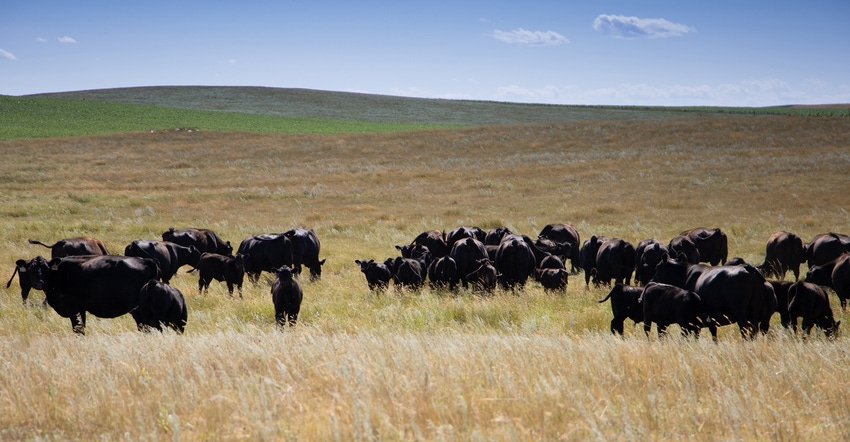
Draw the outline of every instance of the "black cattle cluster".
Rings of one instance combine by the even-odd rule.
[[[634,250],[635,278],[640,286],[630,287],[627,275],[615,285],[600,303],[610,301],[613,315],[610,326],[612,333],[622,335],[625,318],[644,325],[644,330],[649,335],[651,324],[656,323],[659,336],[664,335],[667,325],[678,324],[684,334],[698,336],[701,328],[708,328],[715,340],[717,326],[737,324],[744,339],[752,339],[758,330],[767,334],[772,314],[779,313],[782,326],[797,331],[797,320],[802,317],[802,328],[806,337],[816,325],[826,336],[835,337],[841,321],[835,321],[828,297],[827,288],[835,292],[843,310],[850,295],[850,236],[833,233],[817,234],[810,243],[804,243],[798,235],[785,231],[772,234],[767,241],[764,263],[754,266],[739,258],[728,259],[727,237],[718,229],[697,228],[683,232],[665,246],[654,239],[641,241]],[[592,237],[581,249],[582,264],[597,266],[589,271],[597,283],[606,281],[610,271],[598,270],[605,260],[628,266],[628,247],[616,247],[615,250],[625,250],[618,259],[603,256],[604,245],[608,240]],[[800,281],[799,265],[807,261],[809,269],[804,281]],[[788,270],[794,274],[795,282],[783,280]]]
[[[226,282],[231,297],[235,286],[241,295],[244,275],[256,284],[262,271],[270,272],[276,275],[270,290],[275,309],[276,321],[282,325],[295,325],[302,298],[302,290],[294,275],[299,275],[303,266],[307,267],[313,279],[319,278],[325,259],[319,259],[320,243],[315,231],[305,228],[296,228],[283,233],[252,236],[243,240],[235,256],[230,242],[223,241],[212,230],[192,228],[176,230],[171,228],[162,234],[162,241],[135,240],[126,247],[123,255],[111,255],[101,240],[88,237],[63,239],[51,245],[30,239],[29,243],[51,248],[51,260],[38,256],[29,260],[19,259],[7,285],[7,289],[18,274],[24,304],[31,290],[44,290],[46,297],[44,303],[51,306],[59,315],[70,319],[74,332],[84,334],[87,312],[102,318],[112,318],[130,313],[141,331],[153,329],[162,330],[163,325],[183,333],[187,320],[187,310],[183,293],[167,284],[181,266],[188,265],[199,274],[199,293],[205,291],[213,280]]]
[[[492,293],[498,285],[505,290],[522,289],[530,278],[536,280],[547,290],[565,293],[568,282],[568,272],[564,263],[569,259],[573,270],[577,268],[580,236],[573,226],[566,224],[552,224],[545,227],[535,241],[526,235],[516,234],[506,227],[499,227],[486,232],[479,227],[461,226],[447,233],[437,230],[423,232],[408,244],[395,246],[401,255],[377,263],[374,259],[364,260],[354,260],[364,274],[371,290],[385,289],[391,282],[400,287],[419,288],[427,282],[434,288],[444,288],[455,292],[461,287],[484,293]]]

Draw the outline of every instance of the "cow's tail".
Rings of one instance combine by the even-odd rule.
[[[613,291],[609,291],[609,293],[605,296],[606,297],[597,301],[598,303],[602,303],[607,301],[611,298],[612,292]]]
[[[6,288],[8,289],[10,287],[13,280],[15,276],[18,272],[18,267],[16,264],[13,274],[8,282],[7,281]]]
[[[31,238],[27,240],[30,244],[34,244],[43,246],[47,248],[51,248],[51,249],[59,242],[52,244],[54,245],[48,245],[40,241]]]

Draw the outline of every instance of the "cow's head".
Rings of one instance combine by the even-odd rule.
[[[16,262],[17,270],[22,281],[25,279],[28,281],[32,288],[39,290],[43,290],[47,284],[50,268],[50,264],[45,258],[38,256],[29,261],[19,260]],[[25,297],[23,301],[27,301]]]

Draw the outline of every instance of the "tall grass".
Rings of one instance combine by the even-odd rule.
[[[69,321],[38,305],[23,306],[15,284],[0,291],[0,439],[272,439],[337,440],[766,439],[845,439],[848,433],[846,335],[831,343],[817,333],[805,343],[780,329],[777,318],[770,336],[743,343],[734,327],[722,328],[720,342],[646,339],[641,328],[627,323],[625,340],[609,336],[610,305],[596,303],[608,289],[584,287],[583,274],[572,275],[566,295],[549,294],[532,282],[523,292],[498,292],[492,297],[429,290],[370,293],[353,259],[385,259],[423,230],[469,224],[490,227],[502,225],[534,237],[548,222],[572,222],[585,239],[594,233],[634,241],[653,236],[665,241],[684,229],[697,226],[722,227],[729,235],[730,253],[760,263],[768,235],[779,230],[793,230],[807,240],[824,231],[850,232],[846,193],[850,164],[850,119],[749,117],[658,121],[580,122],[386,134],[298,135],[174,131],[0,142],[0,256],[9,277],[16,259],[46,254],[46,249],[26,242],[31,237],[47,242],[78,235],[98,236],[117,254],[134,238],[156,238],[169,227],[210,227],[233,244],[250,235],[308,225],[318,231],[327,262],[321,281],[302,280],[305,297],[297,328],[280,330],[274,324],[268,278],[245,288],[245,299],[229,298],[223,284],[213,285],[208,296],[198,294],[196,276],[182,272],[172,282],[187,298],[189,317],[186,334],[139,334],[131,318],[89,319],[86,337],[72,336]],[[38,304],[44,296],[35,291],[30,304]],[[837,319],[849,319],[834,303]]]

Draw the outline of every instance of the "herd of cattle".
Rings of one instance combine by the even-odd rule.
[[[625,318],[644,323],[647,334],[654,322],[662,335],[668,325],[678,324],[684,334],[699,334],[700,328],[708,328],[715,339],[718,325],[737,324],[744,339],[752,338],[758,330],[767,332],[771,316],[778,311],[783,326],[796,328],[797,318],[802,318],[802,327],[806,335],[816,325],[829,337],[837,332],[840,320],[835,322],[825,288],[833,288],[843,309],[850,294],[850,236],[833,233],[820,234],[807,244],[791,232],[777,232],[768,239],[763,264],[751,265],[738,258],[728,259],[728,237],[720,229],[696,228],[685,231],[665,244],[652,237],[635,245],[623,239],[594,236],[582,242],[576,229],[570,224],[551,224],[544,227],[536,240],[501,226],[486,232],[479,227],[461,226],[447,233],[437,230],[422,232],[408,244],[395,246],[401,255],[381,261],[356,259],[371,291],[385,289],[391,282],[402,288],[417,288],[429,282],[432,287],[456,291],[461,287],[491,294],[497,286],[507,290],[523,289],[529,279],[537,280],[547,291],[566,291],[569,274],[583,270],[586,286],[615,284],[601,302],[612,302],[611,332],[622,335]],[[188,265],[199,275],[198,290],[203,293],[213,280],[225,282],[231,297],[235,287],[241,296],[244,276],[256,284],[262,271],[276,275],[271,287],[276,320],[281,325],[296,323],[303,295],[296,277],[305,266],[313,279],[320,278],[325,260],[319,258],[320,242],[314,230],[299,227],[283,233],[251,236],[242,241],[234,255],[232,245],[208,229],[191,228],[176,230],[171,228],[162,234],[162,241],[137,240],[127,245],[123,255],[110,255],[102,241],[88,237],[68,238],[49,245],[32,239],[28,242],[51,248],[51,260],[38,256],[29,260],[19,259],[7,289],[18,274],[24,303],[31,289],[44,290],[46,303],[61,316],[70,319],[74,332],[84,333],[87,312],[99,317],[112,318],[131,313],[140,330],[172,328],[182,333],[188,316],[183,293],[168,284],[181,266]],[[805,281],[800,281],[800,263],[809,263]],[[794,274],[795,282],[783,280],[788,271]]]
[[[437,230],[422,232],[407,245],[395,246],[402,255],[382,261],[355,259],[372,290],[386,288],[390,282],[403,287],[420,287],[428,281],[432,287],[457,290],[459,285],[486,293],[492,292],[497,286],[509,290],[521,288],[532,278],[550,291],[565,291],[568,283],[567,259],[573,274],[583,269],[586,286],[615,284],[608,295],[598,302],[610,301],[614,318],[611,322],[612,333],[622,334],[625,318],[642,323],[648,335],[653,321],[661,336],[670,324],[678,324],[684,334],[698,334],[701,328],[708,328],[716,340],[718,325],[737,324],[743,337],[750,340],[758,330],[767,333],[771,316],[778,311],[783,326],[796,328],[798,318],[802,318],[802,328],[807,335],[816,324],[828,336],[834,336],[841,322],[834,319],[825,288],[834,289],[844,309],[850,293],[850,236],[833,233],[819,234],[807,245],[793,232],[776,232],[767,240],[764,263],[752,266],[740,258],[728,259],[728,238],[720,229],[696,228],[685,231],[665,244],[654,238],[641,241],[635,246],[624,239],[593,236],[582,243],[576,229],[570,224],[551,224],[544,227],[535,240],[500,226],[486,232],[479,227],[461,226],[447,233]],[[800,265],[804,261],[810,266],[804,282],[800,280]],[[783,280],[789,271],[794,273],[795,282]],[[637,285],[630,285],[633,275]]]
[[[251,236],[242,241],[235,255],[229,241],[225,242],[209,229],[190,228],[177,230],[171,228],[162,234],[162,241],[136,240],[127,245],[123,255],[111,255],[101,240],[88,237],[66,238],[50,245],[31,239],[30,243],[51,248],[51,260],[38,256],[29,260],[17,259],[15,271],[7,284],[7,289],[18,274],[22,299],[26,302],[31,289],[43,290],[46,296],[45,302],[61,316],[69,318],[74,332],[84,334],[87,312],[101,318],[112,318],[131,313],[140,330],[157,329],[161,331],[163,325],[183,333],[188,316],[185,299],[180,291],[168,284],[181,266],[190,265],[199,275],[199,292],[207,290],[212,280],[226,282],[231,297],[235,286],[241,295],[244,276],[256,283],[262,271],[271,272],[276,276],[271,288],[277,323],[283,325],[296,323],[303,295],[301,287],[293,276],[299,274],[303,266],[308,268],[313,278],[319,278],[325,259],[319,259],[320,241],[312,229],[298,228],[282,233]]]

